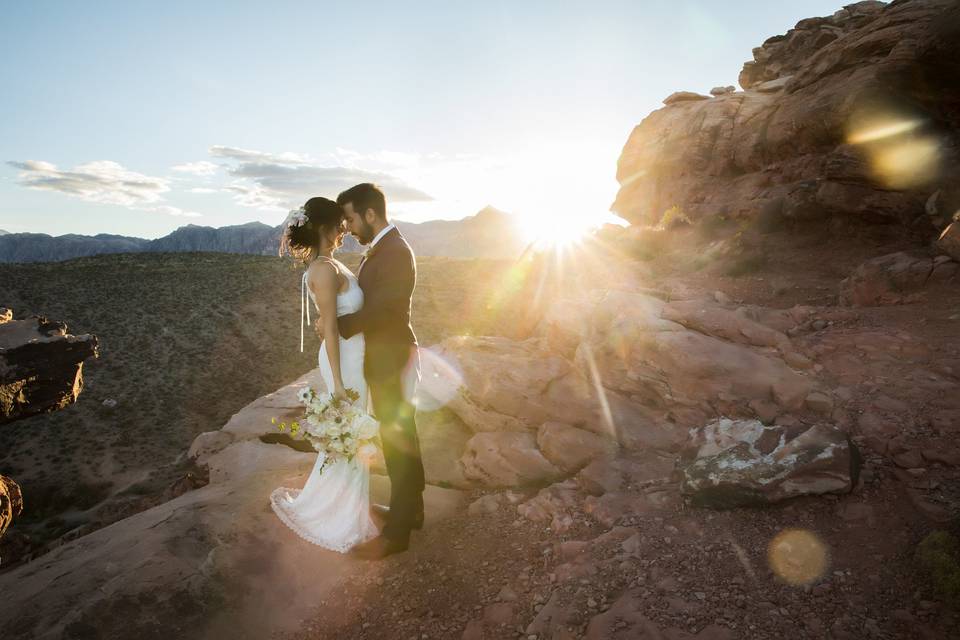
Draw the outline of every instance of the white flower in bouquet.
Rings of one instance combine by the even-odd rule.
[[[297,396],[306,409],[302,422],[295,422],[290,425],[291,434],[295,436],[300,432],[304,439],[308,440],[317,451],[325,453],[328,460],[334,460],[344,458],[351,460],[359,455],[362,462],[368,463],[375,457],[377,449],[375,442],[379,429],[379,423],[359,406],[359,395],[353,390],[347,389],[347,400],[335,399],[330,393],[318,394],[308,386],[299,390]],[[288,425],[280,422],[279,427],[282,432]],[[278,424],[274,417],[273,423]]]

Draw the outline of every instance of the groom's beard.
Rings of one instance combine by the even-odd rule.
[[[362,245],[368,245],[373,239],[375,235],[373,227],[364,221],[361,223],[362,227],[359,234],[354,234]]]

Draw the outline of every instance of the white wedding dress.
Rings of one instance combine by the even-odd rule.
[[[280,519],[301,538],[325,548],[344,553],[354,546],[375,537],[379,533],[370,515],[369,484],[369,468],[356,458],[349,462],[341,459],[326,465],[325,455],[321,451],[302,490],[281,487],[274,490],[270,498],[272,508]],[[366,409],[368,392],[363,370],[365,344],[362,332],[348,339],[340,338],[340,362],[342,379],[345,387],[354,389],[359,393],[361,406]],[[337,296],[337,317],[358,311],[363,306],[363,293],[354,274],[341,263],[334,261],[348,280],[348,288]],[[335,387],[324,341],[319,352],[319,368],[328,391]],[[303,279],[302,296],[309,326],[309,304],[317,305],[307,284],[305,272]]]

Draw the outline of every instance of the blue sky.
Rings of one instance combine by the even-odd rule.
[[[732,84],[755,46],[806,17],[832,14],[840,2],[768,0],[727,3],[713,0],[552,2],[223,2],[37,2],[0,2],[0,229],[49,233],[109,233],[156,238],[186,223],[220,226],[257,220],[278,225],[287,210],[314,194],[331,197],[353,182],[374,179],[385,186],[393,216],[410,220],[463,217],[489,203],[539,225],[566,218],[602,220],[616,191],[615,162],[631,128],[675,90],[709,91],[712,86]]]

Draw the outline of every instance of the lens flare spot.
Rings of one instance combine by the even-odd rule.
[[[937,142],[930,138],[917,138],[893,144],[877,150],[872,154],[873,167],[879,179],[885,186],[895,189],[906,189],[925,184],[935,179],[938,173],[939,151]]]
[[[906,120],[890,121],[871,123],[865,126],[861,126],[851,131],[848,135],[848,142],[851,144],[863,144],[880,140],[912,131],[922,125],[922,121],[917,119],[912,120]]]
[[[789,529],[781,532],[772,540],[768,547],[768,562],[772,570],[780,579],[794,586],[803,586],[814,582],[826,573],[829,561],[827,546],[811,531],[800,529]]]
[[[939,173],[940,157],[940,146],[937,139],[929,133],[925,119],[881,107],[874,107],[867,111],[857,113],[852,117],[847,130],[847,142],[860,148],[867,159],[874,179],[886,189],[903,190],[922,186],[936,180]]]
[[[434,350],[427,348],[420,348],[421,364],[421,379],[417,393],[417,409],[425,411],[433,411],[441,408],[454,399],[463,383],[463,377],[455,364],[450,362]]]

